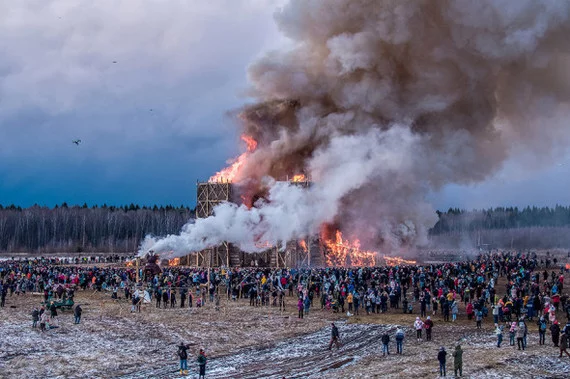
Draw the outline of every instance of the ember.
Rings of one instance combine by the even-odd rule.
[[[385,255],[384,254],[383,258],[386,262],[387,267],[388,266],[407,265],[414,265],[418,262],[414,260],[406,260],[400,257],[389,257]]]
[[[335,240],[326,240],[324,244],[328,250],[326,256],[326,262],[328,266],[375,266],[375,260],[377,253],[370,251],[362,251],[360,248],[360,241],[357,239],[353,242],[343,239],[342,234],[338,229],[335,234]]]

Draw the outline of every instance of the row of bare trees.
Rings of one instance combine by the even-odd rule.
[[[570,249],[570,227],[527,227],[525,228],[489,229],[458,231],[452,231],[430,236],[430,245],[434,248],[457,249],[473,249],[477,248],[490,249],[500,248],[505,249],[515,249],[519,250],[532,249],[546,250],[559,248],[564,249]]]
[[[194,216],[194,211],[185,207],[141,207],[134,205],[119,207],[87,207],[87,205],[70,207],[65,204],[52,208],[34,206],[24,209],[14,206],[0,207],[0,252],[35,252],[39,253],[62,252],[135,252],[141,240],[147,233],[160,236],[179,232],[182,226]]]

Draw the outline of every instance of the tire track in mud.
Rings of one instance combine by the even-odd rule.
[[[330,339],[330,326],[313,333],[296,337],[273,343],[269,341],[263,344],[239,350],[233,354],[209,359],[206,376],[210,379],[233,378],[273,378],[280,379],[284,377],[288,379],[313,377],[330,376],[333,370],[352,364],[371,354],[379,352],[381,348],[380,338],[384,330],[389,330],[392,336],[396,327],[389,325],[375,325],[349,324],[336,323],[340,331],[342,346],[338,350],[333,347],[332,351],[327,350]],[[163,367],[120,377],[121,379],[154,378],[168,378],[183,377],[171,366]],[[190,356],[189,363],[189,377],[194,377],[199,370]]]

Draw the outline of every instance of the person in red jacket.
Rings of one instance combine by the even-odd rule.
[[[429,315],[424,323],[424,327],[426,330],[426,341],[431,341],[432,334],[432,330],[434,325],[432,320],[431,319]]]
[[[466,307],[466,312],[469,320],[472,320],[474,313],[473,306],[471,302],[469,302]]]

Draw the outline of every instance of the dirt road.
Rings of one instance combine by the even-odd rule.
[[[331,352],[327,348],[330,338],[330,328],[325,328],[307,335],[288,339],[274,344],[269,343],[243,349],[234,354],[209,360],[207,370],[207,378],[214,378],[288,378],[334,376],[334,371],[340,368],[354,363],[381,350],[380,337],[383,331],[388,328],[393,335],[393,328],[380,325],[374,325],[338,324],[341,334],[342,346],[338,351],[334,346]],[[132,375],[122,376],[123,379],[152,378],[171,378],[176,376],[174,368],[170,366],[142,372]],[[198,369],[194,362],[189,362],[190,374],[196,374]]]

